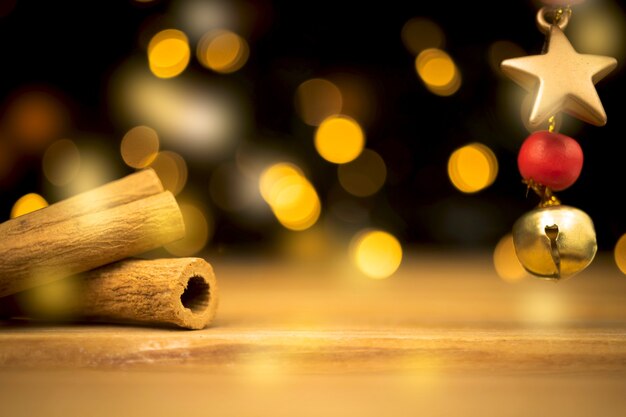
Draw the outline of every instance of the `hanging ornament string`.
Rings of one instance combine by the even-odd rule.
[[[564,32],[573,14],[571,7],[558,0],[542,0],[545,5],[537,13],[536,22],[539,29],[546,37],[542,54],[505,60],[501,64],[502,72],[530,93],[532,100],[527,123],[533,133],[523,142],[518,155],[518,168],[528,191],[532,189],[540,198],[539,207],[522,216],[513,226],[513,240],[517,256],[526,270],[537,277],[555,280],[570,277],[586,268],[592,261],[597,251],[596,235],[591,217],[579,209],[561,204],[554,192],[563,190],[573,185],[580,175],[583,164],[583,150],[575,139],[557,132],[559,114],[563,112],[593,125],[602,126],[606,124],[607,117],[595,87],[596,83],[608,75],[617,65],[615,58],[595,55],[581,54],[574,49]]]

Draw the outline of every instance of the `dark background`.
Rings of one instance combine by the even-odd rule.
[[[368,147],[380,153],[388,166],[388,182],[377,195],[356,201],[368,214],[368,225],[390,229],[405,243],[490,248],[509,229],[516,218],[539,202],[533,194],[527,196],[516,167],[516,150],[528,134],[519,119],[519,102],[504,107],[498,94],[506,88],[516,91],[517,86],[497,74],[489,64],[488,49],[493,42],[507,38],[532,55],[540,52],[543,40],[533,21],[538,6],[530,1],[493,2],[347,2],[323,1],[289,1],[239,2],[253,17],[246,35],[252,54],[244,69],[227,77],[206,72],[193,58],[188,71],[241,85],[253,104],[253,123],[246,140],[261,146],[282,147],[305,161],[324,205],[336,188],[336,168],[316,155],[311,139],[314,129],[303,124],[294,113],[293,92],[302,81],[338,72],[352,74],[368,81],[375,99],[373,118],[365,125]],[[70,110],[71,128],[66,135],[77,138],[80,132],[93,132],[112,139],[103,143],[116,153],[124,130],[114,123],[109,111],[107,87],[112,71],[130,56],[146,57],[140,30],[157,15],[166,23],[173,3],[163,0],[143,4],[130,1],[51,2],[22,0],[12,6],[4,2],[5,16],[0,17],[0,43],[1,57],[0,101],[7,103],[23,88],[44,87],[61,97]],[[584,209],[595,222],[600,249],[610,249],[626,230],[625,203],[621,202],[624,176],[623,105],[626,81],[621,66],[597,86],[608,116],[608,125],[601,128],[572,122],[575,131],[561,130],[577,139],[585,152],[585,162],[579,182],[559,195],[564,203]],[[445,50],[454,58],[464,77],[460,90],[452,97],[438,97],[427,91],[415,73],[414,58],[405,48],[399,35],[406,20],[421,15],[437,22],[446,34]],[[490,146],[499,160],[499,175],[492,186],[476,194],[463,195],[450,184],[445,167],[451,151],[475,140]],[[11,172],[0,181],[0,218],[8,219],[11,206],[23,193],[45,192],[40,153],[20,155]],[[273,220],[247,229],[227,214],[212,206],[216,230],[210,245],[226,245],[251,248],[272,240],[281,227]],[[215,163],[190,165],[189,187],[204,190]],[[122,173],[132,172],[116,159]],[[206,205],[212,205],[207,192]]]

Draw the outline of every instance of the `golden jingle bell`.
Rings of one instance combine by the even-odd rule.
[[[592,220],[586,213],[574,207],[560,205],[550,207],[538,208],[527,213],[518,219],[513,226],[513,239],[516,253],[518,258],[525,269],[532,274],[542,278],[556,280],[570,277],[583,270],[591,263],[597,251],[596,236]]]

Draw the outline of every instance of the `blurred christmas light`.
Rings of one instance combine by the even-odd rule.
[[[360,197],[364,197],[369,196],[377,192],[383,185],[385,181],[387,172],[385,163],[378,153],[372,150],[364,149],[360,155],[352,161],[338,166],[338,179],[343,188],[351,194]]]
[[[58,98],[51,94],[43,91],[29,91],[19,95],[10,102],[4,118],[8,134],[16,140],[19,147],[28,152],[39,152],[51,141],[59,138],[64,132],[68,124],[68,117],[67,110]]]
[[[75,179],[79,172],[81,164],[81,156],[79,151],[74,142],[68,139],[62,139],[51,144],[45,152],[42,162],[42,169],[45,176],[49,182],[56,186],[65,186]]]
[[[624,274],[626,274],[626,234],[623,234],[618,240],[615,246],[614,251],[614,256],[615,262],[620,271]]]
[[[62,188],[55,189],[50,191],[57,199],[67,198],[71,196],[94,188],[104,184],[118,177],[116,165],[111,163],[117,156],[114,150],[104,145],[104,138],[100,137],[83,137],[79,143],[81,143],[80,152],[80,167],[73,179]]]
[[[206,83],[191,83],[179,80],[166,81],[154,79],[130,65],[122,68],[115,78],[112,90],[114,96],[112,102],[116,104],[113,109],[125,123],[142,124],[152,127],[159,133],[160,145],[174,149],[189,158],[204,161],[221,158],[229,151],[234,151],[248,124],[248,105],[243,97],[230,90],[217,85],[210,85]]]
[[[259,187],[260,192],[264,200],[268,203],[273,200],[278,189],[275,188],[279,181],[287,177],[295,176],[296,177],[302,177],[304,176],[300,168],[293,164],[285,162],[277,163],[265,169],[260,176]]]
[[[451,57],[445,52],[439,49],[433,48],[422,50],[415,60],[415,66],[417,73],[427,88],[433,93],[442,96],[448,96],[457,92],[461,85],[461,76],[459,71]]]
[[[201,38],[198,44],[196,53],[199,61],[202,65],[214,71],[221,73],[231,73],[236,71],[243,67],[247,61],[249,56],[249,47],[245,39],[234,32],[222,29],[216,29],[208,32]]]
[[[73,313],[75,313],[80,303],[81,285],[79,278],[75,276],[58,280],[42,286],[35,287],[16,296],[17,302],[22,310],[28,315],[47,320],[70,319]]]
[[[302,174],[300,169],[291,164],[285,163],[278,163],[267,168],[261,175],[259,182],[259,188],[262,196],[272,210],[278,221],[286,228],[297,231],[308,229],[316,223],[321,213],[321,204],[316,191],[312,185]]]
[[[185,238],[163,246],[169,253],[175,256],[190,256],[198,253],[205,247],[212,233],[212,227],[202,210],[195,205],[190,203],[183,202],[179,204],[185,225]]]
[[[318,196],[312,185],[304,178],[300,176],[299,181],[285,184],[283,185],[282,190],[276,197],[272,204],[272,208],[275,215],[279,222],[285,227],[291,230],[299,231],[307,229],[316,223],[321,213],[321,204]]]
[[[489,186],[494,182],[498,172],[498,163],[494,153],[487,146],[477,143],[473,143],[455,150],[450,157],[448,163],[448,175],[453,185],[459,190],[465,193],[472,193],[477,192]]]
[[[185,186],[187,181],[188,173],[187,165],[183,157],[176,153],[171,151],[160,151],[150,166],[150,167],[154,169],[162,183],[164,188],[170,191],[175,195],[181,192]]]
[[[577,13],[575,19],[572,19],[572,24],[568,31],[571,35],[571,40],[577,51],[581,53],[612,56],[617,58],[618,62],[622,61],[625,55],[624,46],[624,39],[626,35],[626,17],[623,10],[615,1],[610,0],[606,0],[601,2],[588,2],[584,6],[585,8],[584,13]]]
[[[230,0],[179,0],[172,3],[170,16],[174,18],[177,24],[189,35],[192,40],[199,40],[203,34],[213,29],[241,27],[240,18],[235,10],[238,3]]]
[[[343,115],[337,115],[326,118],[319,126],[315,134],[315,146],[319,154],[326,160],[330,162],[340,164],[350,162],[359,156],[363,149],[365,144],[365,136],[361,127],[355,120],[350,117]]]
[[[402,248],[398,240],[392,234],[379,230],[365,230],[358,233],[352,240],[350,248],[351,259],[360,271],[369,277],[376,279],[382,279],[391,276],[400,266],[402,259]]]
[[[516,255],[512,237],[510,233],[501,238],[494,249],[493,258],[494,267],[499,277],[504,281],[513,283],[518,282],[528,276],[528,274],[520,263]]]
[[[307,124],[313,126],[318,126],[325,119],[330,116],[340,113],[342,108],[342,94],[339,88],[334,84],[327,80],[319,78],[315,78],[306,81],[299,85],[295,94],[295,104],[296,110],[301,119]]]
[[[430,48],[443,48],[445,41],[445,35],[442,29],[434,22],[426,18],[418,17],[414,17],[406,22],[401,31],[401,38],[407,50],[414,55],[418,55],[422,50]]]
[[[500,64],[503,60],[523,56],[527,54],[519,45],[507,40],[499,40],[490,44],[488,51],[488,61],[493,71],[497,74],[504,76],[501,71]]]
[[[10,217],[15,218],[21,216],[48,206],[47,201],[43,197],[38,194],[34,193],[30,193],[23,196],[16,201],[13,206],[11,212]]]
[[[189,63],[190,55],[190,50],[187,37],[182,31],[174,29],[166,29],[153,36],[148,46],[148,57],[150,69],[154,75],[160,78],[172,78],[182,73]]]
[[[151,164],[157,156],[160,146],[157,132],[152,128],[145,126],[138,126],[129,130],[124,136],[120,146],[120,150],[123,160],[128,166],[139,169],[144,168]]]

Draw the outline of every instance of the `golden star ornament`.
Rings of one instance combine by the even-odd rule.
[[[534,93],[534,102],[531,108],[528,125],[534,128],[538,128],[552,116],[562,111],[588,123],[599,126],[606,125],[607,117],[599,97],[595,88],[595,84],[611,72],[617,65],[616,59],[612,57],[584,54],[579,54],[573,47],[561,29],[556,25],[551,25],[548,37],[547,51],[543,54],[504,60],[501,64],[502,71],[514,81],[529,91]]]

